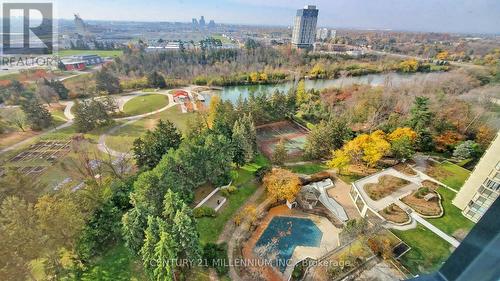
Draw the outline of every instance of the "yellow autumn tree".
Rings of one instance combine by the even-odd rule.
[[[439,53],[436,56],[437,59],[442,60],[447,60],[449,57],[449,53],[447,51],[443,51]]]
[[[259,77],[260,77],[258,72],[253,72],[250,74],[250,78],[251,82],[253,82],[254,83],[259,81]]]
[[[407,138],[413,141],[416,139],[417,135],[417,133],[410,128],[406,127],[402,127],[404,128],[398,128],[388,135],[388,138],[391,142],[403,139],[403,138]]]
[[[263,183],[269,194],[269,196],[277,201],[284,200],[293,201],[300,190],[300,180],[297,175],[288,170],[279,168],[275,168],[263,178]]]
[[[402,72],[416,72],[418,69],[418,61],[414,59],[408,59],[410,60],[406,60],[400,63],[400,68]]]
[[[209,128],[212,128],[213,125],[216,117],[216,114],[217,108],[221,101],[220,97],[217,95],[212,95],[209,105],[208,116],[207,121]]]
[[[321,63],[317,63],[311,70],[310,72],[311,76],[317,77],[325,73],[326,72],[325,69],[324,65]]]
[[[380,159],[389,152],[391,147],[390,143],[386,140],[384,132],[380,130],[378,130],[369,135],[369,140],[362,145],[363,149],[363,155],[362,159],[366,162],[368,166],[373,167],[377,164]]]
[[[259,80],[266,82],[268,79],[268,75],[265,73],[261,73],[259,78],[261,79]]]
[[[304,103],[309,99],[305,86],[305,84],[304,80],[302,80],[298,83],[297,87],[296,100],[297,105],[300,105]]]
[[[341,169],[346,167],[352,163],[359,163],[363,162],[372,167],[376,165],[381,158],[390,152],[391,147],[390,143],[386,139],[386,135],[381,129],[370,134],[363,134],[346,143],[341,149],[333,152],[333,157],[328,163],[329,167]]]
[[[338,170],[341,175],[349,165],[350,164],[352,160],[349,154],[343,149],[339,149],[332,152],[332,159],[326,163],[329,168],[335,169],[339,169]]]

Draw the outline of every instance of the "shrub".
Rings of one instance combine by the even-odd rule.
[[[221,189],[221,192],[223,196],[227,198],[228,197],[232,194],[237,191],[237,187],[233,186],[229,186],[229,187]]]
[[[216,215],[216,211],[209,207],[203,206],[193,210],[193,214],[195,218],[208,217],[215,217]]]
[[[227,274],[229,270],[228,266],[228,262],[227,247],[225,243],[221,244],[207,243],[203,248],[203,254],[202,256],[204,260],[206,265],[215,269],[218,275],[222,275]]]

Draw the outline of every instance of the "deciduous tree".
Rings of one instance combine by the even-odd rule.
[[[284,200],[293,201],[300,190],[300,181],[297,175],[285,169],[275,168],[269,173],[264,177],[263,183],[269,193],[269,196],[277,201]]]

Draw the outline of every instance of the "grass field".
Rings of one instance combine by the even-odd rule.
[[[164,107],[167,106],[169,101],[167,96],[158,94],[148,94],[133,98],[127,102],[124,106],[123,111],[127,116],[132,116],[139,115],[155,111]]]
[[[187,127],[187,121],[193,114],[182,114],[180,110],[177,106],[168,109],[162,112],[139,120],[119,129],[112,134],[107,136],[106,141],[107,146],[114,150],[125,152],[129,152],[135,139],[141,136],[148,130],[152,130],[160,119],[164,120],[168,120],[174,123],[181,132],[185,131]]]
[[[430,168],[428,174],[438,180],[450,187],[458,191],[462,187],[464,183],[470,175],[470,171],[452,163],[446,161],[436,165]]]
[[[452,191],[444,187],[440,187],[437,191],[439,192],[442,198],[442,203],[444,210],[444,214],[441,218],[433,219],[428,219],[428,221],[449,235],[454,235],[457,230],[462,230],[468,232],[474,225],[474,223],[463,216],[460,209],[453,205],[452,201],[457,194]]]
[[[399,231],[393,230],[394,233],[407,244],[411,247],[411,250],[401,257],[401,263],[413,274],[429,273],[438,269],[451,253],[450,249],[451,245],[423,226],[419,224],[415,229],[404,231]]]
[[[309,175],[317,173],[325,170],[328,169],[327,166],[321,163],[306,163],[308,164],[289,166],[285,167],[295,173]]]
[[[81,55],[97,55],[103,57],[117,57],[122,55],[124,51],[120,50],[59,50],[58,55],[62,57],[66,56]]]

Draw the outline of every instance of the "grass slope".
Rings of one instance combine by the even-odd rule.
[[[444,162],[435,167],[436,169],[444,171],[444,173],[437,173],[436,178],[438,180],[450,187],[458,191],[462,187],[464,183],[470,175],[470,171],[463,168],[459,166],[449,162]]]
[[[462,230],[468,232],[474,225],[474,223],[463,216],[460,209],[453,205],[452,201],[456,195],[456,193],[444,187],[440,187],[437,191],[439,192],[442,198],[442,203],[444,210],[444,214],[441,218],[433,219],[428,219],[428,221],[441,230],[449,235],[453,236],[457,230]]]
[[[451,253],[450,249],[451,245],[423,226],[419,224],[415,229],[404,231],[393,230],[393,233],[411,247],[411,250],[401,257],[400,262],[413,274],[428,273],[434,271],[440,267],[444,261],[448,258]]]
[[[59,50],[58,55],[62,57],[66,56],[81,55],[97,55],[103,57],[117,57],[122,55],[124,51],[120,50]]]

